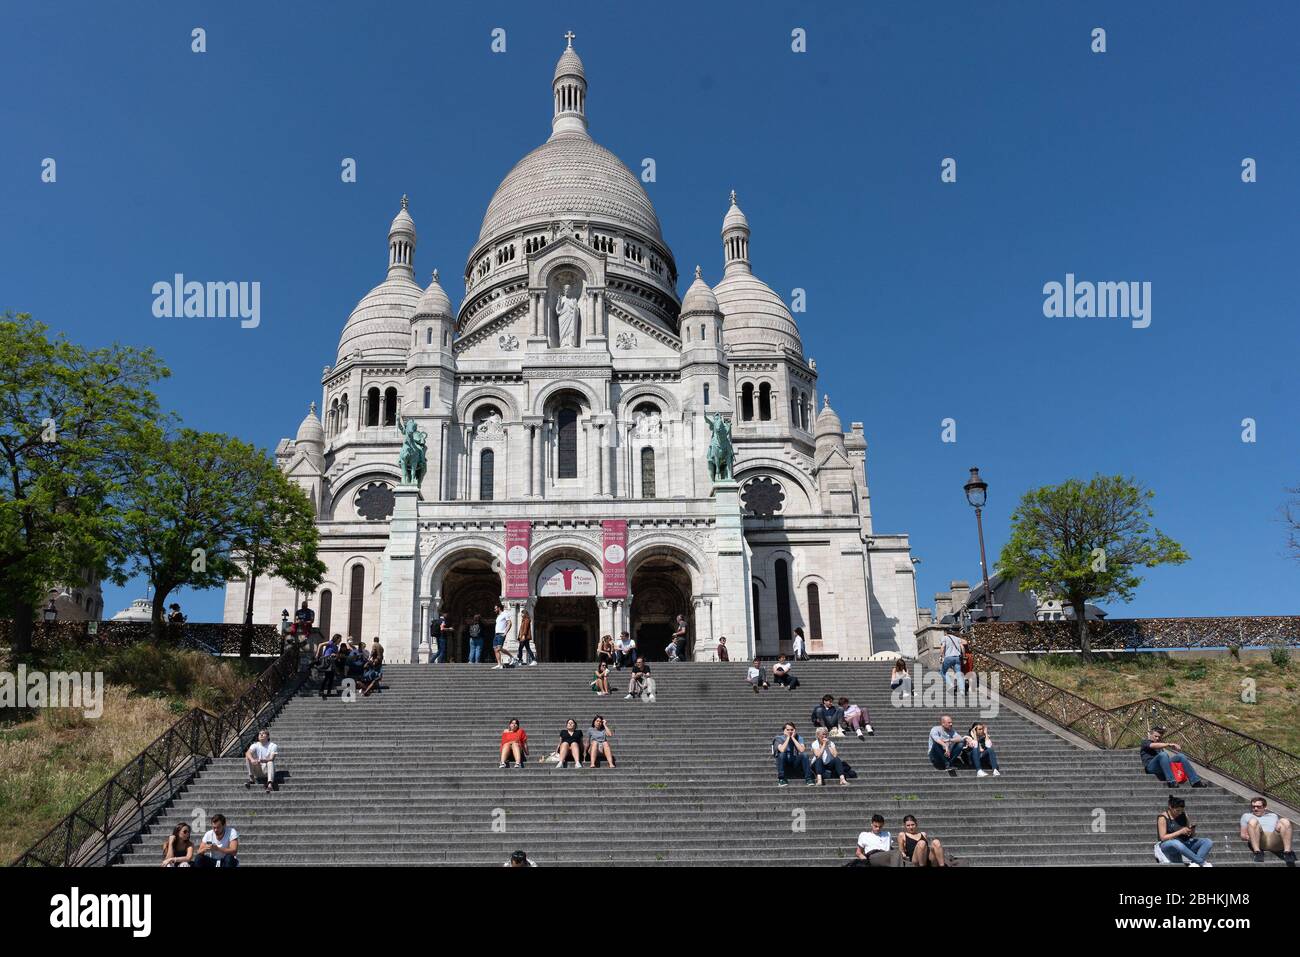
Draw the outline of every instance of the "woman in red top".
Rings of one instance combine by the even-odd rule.
[[[512,757],[518,768],[522,768],[527,758],[527,735],[520,725],[518,719],[511,719],[501,736],[500,762],[499,767],[503,769],[507,767],[508,760]]]

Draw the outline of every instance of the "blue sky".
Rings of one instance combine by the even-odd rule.
[[[877,532],[910,532],[923,604],[953,578],[979,578],[974,519],[960,489],[974,464],[991,484],[986,526],[993,557],[1025,489],[1095,472],[1132,474],[1156,490],[1157,525],[1188,548],[1189,564],[1152,571],[1123,616],[1293,613],[1299,564],[1287,556],[1279,508],[1300,478],[1295,388],[1300,159],[1296,4],[1075,2],[665,3],[160,3],[8,3],[0,15],[0,307],[26,311],[81,342],[153,345],[175,373],[159,394],[192,427],[231,432],[270,448],[301,421],[353,304],[385,274],[387,226],[405,192],[418,227],[417,276],[439,266],[452,297],[491,192],[516,160],[549,135],[551,70],[570,28],[587,69],[592,134],[633,168],[653,156],[658,180],[647,185],[686,286],[697,262],[710,283],[721,278],[720,222],[732,187],[751,220],[754,271],[784,296],[807,289],[802,338],[843,421],[864,420]],[[154,319],[150,288],[178,271],[197,279],[260,281],[262,325],[245,331],[233,320]],[[1070,272],[1082,280],[1151,282],[1152,325],[1137,330],[1124,320],[1043,317],[1043,285]],[[183,594],[192,618],[219,617],[221,593]],[[108,614],[144,592],[138,583],[106,592]],[[340,182],[342,158],[358,160],[358,183]],[[790,52],[793,28],[807,29],[808,53]],[[957,159],[957,183],[939,182],[944,157]],[[193,27],[207,29],[207,53],[190,52]],[[1258,183],[1241,182],[1242,158],[1258,161]],[[1107,53],[1090,52],[1090,32],[1107,29]],[[57,160],[57,183],[40,182],[43,158]],[[491,53],[491,30],[506,30],[506,53]],[[957,420],[957,442],[940,441],[944,418]],[[1245,417],[1257,421],[1257,442],[1240,440]]]

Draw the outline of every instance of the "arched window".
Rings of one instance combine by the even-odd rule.
[[[442,343],[443,347],[446,347],[449,343],[449,330],[444,330],[443,334]]]
[[[373,387],[368,390],[365,400],[365,411],[364,409],[365,423],[368,426],[375,426],[379,425],[380,409],[380,392],[377,387]]]
[[[319,598],[319,607],[317,621],[321,634],[328,638],[331,634],[330,627],[332,612],[332,591],[327,589],[321,592]]]
[[[426,327],[426,344],[430,345],[432,344],[433,328],[430,324],[430,326]]]
[[[799,412],[799,392],[792,392],[790,402],[791,423],[792,427],[797,427],[800,421]]]
[[[494,499],[494,452],[491,448],[482,450],[480,457],[480,469],[479,498],[483,501],[490,501]]]
[[[431,406],[431,387],[425,386],[423,390],[423,407],[428,410]]]
[[[393,387],[389,387],[384,394],[383,421],[384,426],[392,426],[396,425],[397,410],[398,401],[397,390]]]
[[[753,620],[755,644],[756,650],[761,641],[761,633],[760,590],[757,581],[751,581],[753,616]]]
[[[772,417],[771,400],[771,387],[770,383],[765,382],[761,384],[759,392],[759,418],[763,421],[770,421]]]
[[[346,431],[351,425],[349,414],[349,397],[345,394],[340,398],[338,428],[339,431]]]
[[[809,430],[810,424],[810,414],[811,404],[809,395],[805,392],[802,396],[801,409],[801,416],[802,426],[804,430]]]
[[[327,426],[327,434],[333,436],[338,430],[339,403],[337,398],[332,401],[328,415]]]
[[[363,626],[365,569],[362,563],[358,562],[352,567],[350,581],[349,598],[348,637],[361,639]]]
[[[811,582],[807,587],[807,601],[809,632],[809,639],[817,641],[821,640],[822,636],[819,588],[817,584]]]
[[[652,499],[656,497],[655,472],[655,459],[654,448],[645,445],[640,452],[642,498]]]
[[[742,389],[742,419],[745,421],[751,421],[754,416],[754,389],[752,383],[745,383]]]
[[[790,589],[787,562],[783,559],[778,559],[775,563],[775,584],[777,605],[778,627],[778,639],[782,642],[792,641],[791,622]]]
[[[559,409],[556,419],[557,431],[557,477],[561,479],[577,478],[578,473],[577,455],[578,447],[578,411],[571,406]]]
[[[707,407],[710,403],[710,385],[707,383],[703,383],[703,404]]]

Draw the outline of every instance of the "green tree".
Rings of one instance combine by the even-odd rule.
[[[120,524],[119,495],[134,467],[132,452],[141,431],[159,423],[158,403],[149,385],[170,374],[153,352],[115,345],[91,350],[48,334],[48,328],[25,314],[4,313],[0,318],[0,491],[0,615],[13,621],[12,646],[16,657],[30,653],[35,609],[53,584],[78,580],[87,573],[116,579],[125,555],[114,532]]]
[[[173,436],[155,428],[142,438],[138,468],[124,485],[124,512],[120,530],[122,551],[133,553],[127,570],[145,576],[154,588],[152,616],[154,634],[161,637],[167,597],[179,587],[214,588],[243,573],[237,554],[251,549],[266,568],[281,568],[298,579],[299,586],[314,588],[324,571],[315,562],[317,534],[313,525],[300,521],[304,509],[311,510],[303,493],[288,483],[271,460],[256,447],[225,435],[182,429]]]
[[[1096,476],[1088,483],[1075,479],[1029,491],[1023,496],[1011,520],[1011,537],[1003,548],[997,564],[1002,576],[1019,578],[1022,591],[1031,589],[1067,603],[1073,610],[1076,644],[1087,657],[1091,652],[1084,611],[1088,601],[1130,601],[1141,580],[1135,569],[1186,562],[1188,556],[1181,546],[1151,525],[1154,492],[1123,476]]]
[[[262,507],[253,524],[242,534],[235,537],[232,543],[237,562],[243,567],[248,583],[245,605],[245,627],[241,642],[241,657],[248,658],[251,654],[254,602],[257,579],[264,574],[273,575],[301,593],[311,593],[319,586],[327,570],[325,565],[317,556],[319,537],[313,505],[305,494],[277,468],[273,467],[265,473],[265,484],[258,494]]]

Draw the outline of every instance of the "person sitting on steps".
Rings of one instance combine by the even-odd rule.
[[[817,786],[823,786],[825,777],[830,776],[838,777],[841,786],[848,786],[844,766],[838,755],[837,747],[830,739],[826,727],[818,727],[813,745],[814,756],[813,767]]]
[[[517,768],[522,769],[527,758],[527,736],[518,719],[512,718],[501,734],[500,763],[498,768],[503,769],[507,767],[509,759],[513,759]]]
[[[1195,837],[1196,826],[1190,823],[1186,813],[1184,800],[1170,795],[1167,808],[1157,818],[1157,835],[1161,852],[1170,863],[1183,862],[1192,867],[1211,867],[1207,859],[1214,842],[1208,838]]]
[[[1187,779],[1193,788],[1203,788],[1207,786],[1200,778],[1192,762],[1181,753],[1181,746],[1175,742],[1167,742],[1163,740],[1166,729],[1161,726],[1151,728],[1147,738],[1141,742],[1140,755],[1147,773],[1155,775],[1166,783],[1169,788],[1176,789],[1181,784],[1176,780],[1172,765],[1176,760],[1181,764]]]
[[[928,756],[931,762],[937,769],[946,771],[949,776],[956,777],[956,767],[960,765],[967,749],[966,738],[954,729],[951,716],[945,714],[940,718],[940,723],[932,728],[929,737],[929,747]]]
[[[211,828],[206,832],[194,857],[192,866],[201,868],[208,867],[229,868],[238,866],[237,856],[239,843],[239,834],[233,827],[227,827],[224,815],[217,813],[211,817]]]
[[[615,667],[617,671],[625,667],[631,667],[636,661],[636,643],[627,631],[622,631],[615,649]]]
[[[901,657],[895,660],[890,679],[891,692],[901,688],[900,695],[905,698],[913,696],[913,684],[908,669],[906,660]]]
[[[637,658],[632,670],[632,674],[629,683],[628,692],[625,696],[625,701],[640,697],[650,678],[650,669],[643,658]]]
[[[596,692],[597,696],[608,696],[610,693],[608,679],[608,663],[602,659],[597,664],[591,685],[592,690]]]
[[[769,685],[765,677],[759,658],[755,657],[747,671],[746,679],[756,694],[762,689],[768,689]]]
[[[811,713],[811,722],[814,728],[824,728],[829,732],[840,734],[840,726],[844,718],[844,710],[837,705],[834,698],[831,694],[827,694],[822,697],[820,704],[814,707]]]
[[[788,786],[787,769],[793,768],[801,772],[807,785],[814,786],[815,782],[812,769],[802,737],[797,734],[795,726],[792,722],[785,722],[782,732],[774,736],[772,743],[772,754],[775,761],[779,788]]]
[[[903,857],[913,865],[924,867],[943,867],[948,866],[945,856],[945,849],[938,838],[932,838],[925,832],[920,830],[916,818],[909,813],[903,820],[904,830],[899,836],[899,849]]]
[[[798,678],[792,674],[792,664],[787,659],[785,655],[781,654],[773,665],[772,672],[772,679],[774,683],[782,685],[789,691],[797,689],[800,683]]]
[[[873,814],[870,821],[870,830],[860,833],[855,851],[856,865],[872,867],[887,866],[903,866],[903,861],[900,851],[891,848],[892,836],[884,827],[885,821],[881,814]]]
[[[1250,809],[1240,818],[1240,838],[1249,845],[1254,862],[1264,862],[1266,851],[1279,853],[1288,866],[1296,867],[1296,856],[1292,849],[1293,822],[1268,809],[1267,801],[1262,795],[1251,798]]]
[[[982,722],[977,722],[972,725],[966,738],[966,742],[969,750],[968,754],[977,773],[977,777],[985,777],[989,774],[983,769],[986,763],[994,777],[1001,774],[987,725]]]
[[[860,740],[864,739],[864,734],[874,736],[874,732],[869,711],[864,707],[853,703],[846,697],[841,697],[837,702],[843,713],[842,726],[845,730],[852,730]]]
[[[572,758],[574,769],[582,767],[583,753],[583,733],[577,725],[576,720],[571,718],[566,723],[565,727],[560,734],[560,738],[556,753],[559,759],[556,763],[556,768],[563,768],[566,762]]]
[[[374,691],[379,688],[383,670],[383,653],[382,646],[376,641],[371,650],[371,654],[362,673],[363,696],[368,696]]]
[[[596,768],[599,758],[603,755],[610,769],[616,767],[610,744],[608,739],[613,736],[613,729],[607,726],[603,717],[598,715],[593,718],[590,730],[587,735],[587,746],[589,757],[589,764],[590,768]]]
[[[246,751],[246,767],[248,776],[245,785],[246,790],[258,781],[265,780],[265,790],[269,793],[276,789],[274,764],[278,749],[277,745],[271,742],[269,730],[263,727],[259,732],[256,739]]]
[[[163,845],[164,858],[161,866],[165,868],[170,867],[191,867],[193,861],[195,849],[191,837],[191,830],[190,825],[182,823],[175,826]]]

